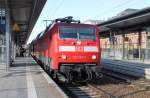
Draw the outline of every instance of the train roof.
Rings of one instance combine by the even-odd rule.
[[[91,26],[95,26],[97,25],[89,24],[85,24],[80,22],[80,20],[74,20],[72,16],[67,16],[69,17],[55,19],[53,22],[54,24],[63,25],[78,25]]]
[[[55,19],[54,22],[57,23],[63,23],[72,24],[70,23],[80,24],[80,20],[74,20],[72,16],[67,16],[69,17]]]
[[[69,25],[69,24],[73,25],[77,24],[77,25],[81,24],[79,25],[90,26],[97,26],[95,25],[87,24],[83,24],[79,21],[81,20],[74,20],[72,16],[67,16],[69,17],[61,18],[60,18],[53,20],[51,24],[49,24],[49,25],[44,31],[40,32],[37,36],[33,41],[40,39],[43,35],[55,25],[57,24],[60,25]]]

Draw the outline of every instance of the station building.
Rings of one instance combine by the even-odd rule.
[[[128,9],[120,13],[116,16],[104,22],[98,24],[99,27],[101,31],[100,33],[100,37],[102,53],[102,57],[104,58],[118,60],[131,60],[145,62],[149,62],[150,58],[150,7],[148,7],[140,10],[132,9]]]
[[[16,56],[16,52],[18,48],[24,45],[28,39],[31,32],[42,10],[46,2],[46,0],[0,0],[0,65],[5,65],[9,66],[11,62],[12,61],[14,60]]]

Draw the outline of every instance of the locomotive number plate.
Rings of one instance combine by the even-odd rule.
[[[76,51],[81,52],[83,52],[84,49],[83,46],[76,46]]]

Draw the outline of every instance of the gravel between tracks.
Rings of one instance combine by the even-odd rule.
[[[139,80],[135,80],[131,82],[131,84],[124,83],[123,81],[120,81],[110,77],[106,76],[104,76],[104,77],[98,80],[93,81],[91,84],[98,86],[97,87],[102,89],[115,96],[117,97],[115,98],[150,98],[150,90],[149,90],[145,88],[140,88],[139,86],[135,85],[136,83],[140,82],[140,78]],[[106,95],[103,93],[101,97],[102,98],[111,98],[110,96]]]
[[[70,91],[67,90],[66,93],[68,93],[68,94],[70,98],[150,98],[150,80],[147,80],[145,81],[145,79],[139,79],[137,78],[137,79],[134,79],[130,81],[132,83],[128,83],[126,81],[120,80],[119,79],[110,76],[105,75],[101,79],[95,79],[92,82],[88,83],[88,85],[85,84],[82,84],[81,85],[80,84],[75,86],[75,87],[70,85],[70,84],[65,84],[65,83],[62,83],[60,82],[60,83],[58,83],[60,85],[60,87],[62,87],[63,90],[65,91],[64,86],[66,88],[68,87],[69,88],[69,87],[72,88],[73,91],[71,91],[71,88]],[[75,93],[74,94],[70,94],[70,91],[73,93],[73,91],[75,92],[80,92],[75,94]],[[96,88],[95,89],[90,88],[88,85],[90,85]],[[110,95],[108,95],[108,94],[111,94],[112,95],[112,97],[110,97]],[[100,88],[101,90],[98,91],[98,88]],[[91,90],[87,90],[87,88]],[[130,78],[132,78],[129,76]],[[94,95],[95,97],[93,97]],[[107,94],[106,94],[107,91]]]

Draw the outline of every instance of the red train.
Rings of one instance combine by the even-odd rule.
[[[99,34],[99,30],[96,26],[92,25],[85,24],[81,24],[80,21],[75,20],[70,16],[71,17],[67,17],[54,20],[53,24],[50,25],[45,31],[40,33],[35,40],[31,43],[32,49],[32,54],[34,58],[35,58],[37,62],[43,65],[43,68],[49,72],[53,78],[57,78],[61,75],[65,77],[68,82],[73,81],[87,81],[91,80],[94,76],[99,75],[101,67],[100,64],[101,54],[100,45]]]

